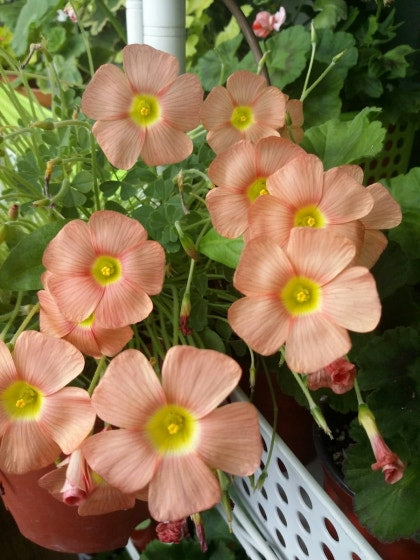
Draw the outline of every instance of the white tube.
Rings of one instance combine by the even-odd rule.
[[[180,67],[180,73],[185,72],[185,43],[186,39],[185,22],[185,8],[186,0],[143,0],[143,39],[144,43],[171,54],[177,57]]]
[[[143,31],[143,0],[126,0],[126,17],[127,39],[127,44],[134,44],[136,43],[141,44],[144,42]]]

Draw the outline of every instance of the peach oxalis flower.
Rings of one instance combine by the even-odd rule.
[[[43,256],[43,263],[49,273],[48,278],[48,289],[63,315],[70,321],[78,323],[90,320],[93,313],[96,323],[111,330],[141,321],[149,315],[153,306],[149,296],[160,292],[163,284],[165,255],[162,247],[157,241],[147,240],[147,232],[139,222],[114,211],[99,211],[92,214],[88,223],[78,219],[72,221],[65,225],[47,247]]]
[[[287,243],[291,229],[295,227],[325,228],[336,234],[346,236],[360,249],[363,242],[364,228],[359,219],[367,215],[373,207],[373,199],[365,187],[354,179],[344,168],[336,167],[324,172],[322,161],[315,156],[305,153],[287,163],[268,178],[267,183],[268,196],[260,197],[251,208],[249,214],[249,238],[262,236],[271,239],[283,246]]]
[[[48,290],[40,290],[38,294],[40,305],[39,319],[41,332],[67,340],[85,354],[99,359],[102,355],[113,356],[123,349],[126,344],[130,341],[133,335],[133,331],[131,327],[127,325],[116,329],[109,329],[97,324],[94,313],[84,321],[80,322],[71,321],[65,318],[56,302]],[[44,286],[48,285],[48,277],[51,273],[45,272],[42,278]]]
[[[206,202],[214,227],[220,235],[229,238],[235,238],[243,234],[248,229],[248,216],[250,208],[257,199],[263,195],[268,194],[267,181],[272,174],[295,157],[304,153],[303,149],[288,140],[272,136],[260,140],[255,144],[249,141],[241,141],[215,157],[208,170],[208,175],[216,187],[210,190],[206,197]]]
[[[379,321],[381,308],[373,276],[363,267],[348,267],[355,253],[354,245],[344,238],[332,234],[325,229],[293,228],[287,247],[283,249],[273,241],[264,239],[251,240],[244,249],[234,276],[234,285],[245,297],[234,302],[228,312],[228,320],[235,332],[253,349],[263,355],[274,354],[285,343],[286,361],[292,370],[302,373],[310,373],[326,366],[349,351],[351,344],[347,329],[359,332],[366,332],[374,329]]]
[[[365,404],[359,405],[358,420],[363,427],[369,439],[377,462],[371,465],[373,471],[381,469],[384,475],[385,481],[389,484],[393,484],[397,482],[402,478],[405,468],[403,463],[395,453],[391,451],[385,442],[376,424],[375,418],[372,412]]]
[[[24,331],[17,339],[12,355],[4,343],[0,341],[0,467],[6,471],[20,473],[42,468],[54,461],[61,451],[69,455],[81,443],[93,426],[95,415],[87,391],[77,387],[64,387],[82,372],[84,365],[84,358],[78,350],[68,342],[36,331]]]
[[[98,515],[134,507],[135,503],[135,496],[124,494],[108,484],[88,466],[81,450],[77,449],[54,470],[43,476],[38,482],[41,487],[47,490],[58,500],[70,506],[78,506],[78,512],[80,516],[93,515]]]
[[[204,127],[208,130],[207,141],[211,148],[218,154],[237,142],[244,139],[256,142],[261,138],[269,136],[279,136],[278,129],[284,127],[286,99],[283,93],[276,87],[267,85],[265,78],[245,70],[235,71],[227,80],[226,87],[217,86],[212,89],[203,104],[201,112],[201,120]]]
[[[240,402],[216,408],[236,386],[241,374],[241,368],[232,358],[216,351],[185,346],[176,346],[169,349],[163,362],[161,383],[146,357],[139,350],[124,350],[113,359],[92,396],[93,407],[104,421],[121,428],[93,435],[82,446],[89,465],[108,482],[125,493],[135,493],[148,485],[148,504],[151,516],[158,521],[174,521],[214,506],[221,499],[221,490],[213,469],[219,469],[240,476],[251,475],[259,465],[262,450],[257,411],[250,403]]]
[[[184,132],[194,129],[199,123],[199,114],[203,93],[199,78],[191,73],[178,76],[179,64],[175,57],[146,45],[131,44],[125,47],[122,52],[124,73],[115,65],[105,64],[99,67],[82,97],[82,110],[89,117],[97,121],[94,125],[92,131],[110,163],[121,169],[130,169],[141,155],[147,165],[163,165],[181,161],[190,155],[193,147],[192,141]]]

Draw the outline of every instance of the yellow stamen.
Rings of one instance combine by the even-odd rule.
[[[131,119],[138,125],[145,127],[149,126],[154,123],[160,118],[161,110],[159,102],[156,97],[149,95],[141,95],[139,94],[134,96],[129,112]]]
[[[246,193],[250,201],[253,202],[260,196],[265,195],[269,193],[266,187],[266,177],[259,177],[248,187]]]
[[[309,278],[297,276],[292,278],[286,285],[281,292],[280,297],[289,313],[294,316],[311,313],[319,309],[321,301],[321,286]]]
[[[146,432],[152,444],[159,453],[163,454],[182,454],[190,451],[195,448],[199,426],[196,419],[191,412],[181,406],[170,404],[162,407],[155,412],[146,425]]]
[[[7,414],[13,419],[35,419],[39,414],[41,410],[43,401],[43,395],[37,388],[23,381],[16,381],[9,386],[0,396],[0,401],[2,402]]]
[[[316,205],[309,205],[299,209],[295,214],[294,219],[294,227],[306,227],[321,228],[326,225],[326,219],[322,213]]]
[[[252,108],[248,106],[238,106],[233,109],[230,121],[232,125],[236,128],[241,131],[245,130],[249,127],[254,123],[254,118]]]
[[[102,255],[97,258],[92,267],[91,271],[94,278],[100,285],[104,286],[113,283],[117,281],[121,278],[122,274],[122,269],[121,264],[119,260],[115,258],[110,256]]]

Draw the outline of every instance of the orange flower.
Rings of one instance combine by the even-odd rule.
[[[245,233],[248,228],[248,216],[250,208],[257,199],[268,192],[267,183],[268,178],[277,170],[294,158],[305,153],[302,149],[286,139],[274,137],[261,138],[255,145],[249,141],[241,141],[215,157],[209,167],[208,174],[217,187],[207,192],[206,203],[211,216],[213,225],[220,235],[229,238],[235,238]]]
[[[259,139],[269,136],[279,136],[278,130],[285,125],[285,97],[279,89],[273,86],[268,86],[265,78],[245,70],[240,70],[233,73],[227,80],[226,87],[217,86],[212,89],[204,102],[201,112],[201,120],[204,127],[208,130],[207,141],[211,148],[218,154],[237,142],[245,139],[256,143]]]
[[[252,240],[245,246],[234,276],[234,286],[246,296],[233,303],[228,312],[228,319],[234,331],[254,350],[264,355],[274,354],[286,343],[286,360],[291,369],[301,373],[310,373],[326,366],[349,351],[351,344],[347,329],[359,332],[366,332],[374,329],[379,321],[381,308],[374,279],[365,267],[348,267],[355,254],[355,246],[342,236],[336,236],[325,229],[293,228],[286,250],[270,240],[262,239]]]
[[[135,494],[148,485],[148,506],[152,517],[158,521],[168,521],[181,519],[214,506],[221,499],[221,489],[213,469],[220,469],[239,476],[252,475],[260,463],[262,449],[257,410],[249,403],[243,402],[230,404],[216,408],[236,386],[241,374],[241,368],[232,358],[219,352],[187,346],[174,346],[167,352],[162,368],[162,385],[146,357],[137,350],[124,350],[113,359],[92,396],[93,406],[104,421],[121,428],[90,436],[83,445],[83,451],[90,466],[110,484],[129,494]]]
[[[64,317],[70,321],[78,323],[88,320],[94,314],[95,322],[109,330],[133,324],[146,318],[151,312],[153,305],[149,296],[160,292],[163,284],[165,255],[163,248],[158,242],[147,240],[147,232],[139,222],[114,211],[98,211],[91,216],[88,224],[81,220],[74,220],[65,225],[47,247],[43,256],[43,263],[49,273],[48,278],[48,289]]]
[[[4,343],[0,340],[0,467],[8,472],[21,473],[42,468],[56,459],[62,451],[67,454],[76,449],[92,429],[95,417],[87,391],[77,387],[64,387],[80,374],[84,366],[84,359],[81,353],[67,341],[34,331],[24,331],[17,339],[12,356]]]
[[[163,165],[181,161],[190,155],[193,147],[192,142],[185,132],[194,128],[199,124],[199,113],[202,101],[203,91],[198,77],[192,74],[184,74],[177,77],[179,65],[175,57],[146,45],[133,44],[125,47],[122,52],[125,75],[117,66],[110,64],[102,65],[96,72],[82,97],[82,110],[89,117],[97,121],[94,125],[92,131],[110,163],[121,169],[130,169],[140,156],[149,165]]]

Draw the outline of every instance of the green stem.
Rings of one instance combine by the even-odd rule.
[[[299,101],[303,101],[306,96],[306,93],[310,76],[312,71],[316,49],[316,36],[315,29],[311,21],[311,47],[312,47],[310,60],[309,63],[301,96]]]
[[[15,306],[11,314],[8,322],[4,328],[0,336],[0,339],[4,341],[9,329],[13,323],[19,312],[23,297],[23,292],[18,292],[15,304]]]
[[[300,100],[302,102],[324,78],[341,58],[344,55],[345,51],[342,51],[333,57],[332,61],[329,65],[322,73],[313,84],[302,93]]]
[[[354,389],[356,394],[358,405],[358,406],[366,404],[363,399],[359,385],[357,379],[355,379],[354,382]]]
[[[19,335],[23,332],[34,316],[39,311],[40,307],[39,303],[38,303],[32,306],[32,308],[20,326],[15,333],[10,342],[11,345],[14,345]]]
[[[92,78],[94,74],[94,68],[92,55],[89,42],[88,36],[82,24],[81,23],[79,15],[74,2],[70,2],[75,14],[77,19],[78,25],[86,51],[89,67],[89,71]]]
[[[98,362],[97,360],[97,365],[96,369],[89,386],[88,391],[89,395],[92,395],[93,391],[98,383],[103,371],[106,358],[105,356],[101,356],[101,357]]]

